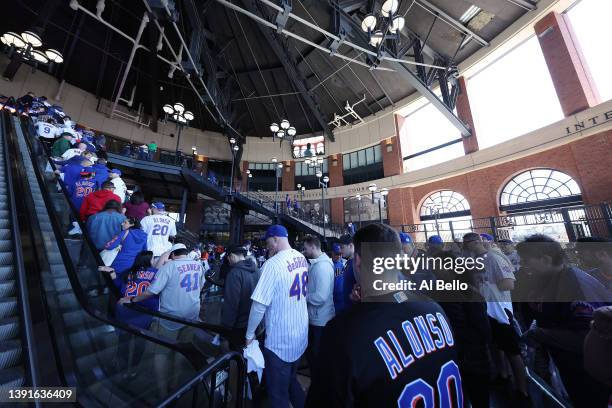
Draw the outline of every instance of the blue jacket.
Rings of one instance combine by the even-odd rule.
[[[70,163],[62,167],[62,171],[64,175],[63,181],[67,189],[69,194],[73,194],[73,190],[75,182],[80,179],[80,173],[86,168],[79,163]]]
[[[121,224],[126,218],[124,215],[117,212],[108,210],[110,211],[103,211],[97,214],[90,216],[87,221],[87,230],[93,243],[98,250],[103,250],[108,242],[121,232]]]
[[[83,201],[87,196],[95,191],[95,187],[96,185],[94,179],[82,179],[80,178],[70,186],[69,191],[70,197],[73,204],[77,211],[79,211]]]
[[[98,190],[99,189],[101,189],[104,182],[108,180],[109,176],[109,170],[105,165],[99,164],[93,164],[92,169],[95,173],[94,180],[96,181]]]
[[[126,231],[122,231],[111,239],[105,246],[105,249],[113,249],[120,245],[121,245],[121,249],[117,255],[111,266],[115,269],[115,272],[119,275],[132,268],[135,259],[140,252],[147,250],[147,235],[143,230],[133,228]]]

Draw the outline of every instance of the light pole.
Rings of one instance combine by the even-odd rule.
[[[194,119],[194,114],[190,111],[186,111],[184,106],[181,102],[177,102],[172,105],[166,103],[162,108],[166,116],[166,120],[169,118],[176,122],[178,131],[176,147],[175,151],[177,156],[178,156],[181,135],[183,128],[189,126],[189,122]]]
[[[329,176],[324,176],[321,181],[322,174],[322,170],[317,170],[316,175],[318,179],[318,184],[321,188],[322,196],[321,203],[323,215],[323,242],[326,242],[326,222],[325,199],[325,193],[329,180]]]
[[[382,212],[382,201],[383,199],[386,200],[386,196],[388,195],[389,191],[387,188],[383,188],[380,192],[380,196],[378,200],[379,208],[379,219],[381,224],[383,223]]]
[[[361,228],[361,211],[360,206],[362,198],[361,195],[357,195],[356,198],[358,201],[358,216],[359,228]]]
[[[271,162],[275,164],[275,199],[274,204],[275,210],[275,214],[278,215],[278,198],[279,180],[278,182],[279,176],[279,170],[282,171],[282,167],[283,167],[282,163],[277,163],[278,161],[276,157],[273,157]]]
[[[35,67],[39,64],[53,66],[53,64],[60,64],[64,61],[61,53],[54,49],[43,50],[39,49],[42,45],[42,40],[39,34],[42,31],[39,27],[32,30],[26,30],[20,34],[13,32],[5,32],[0,38],[0,42],[9,48],[9,57],[14,51],[22,61],[33,63]]]
[[[246,171],[247,177],[246,192],[246,194],[248,198],[249,188],[250,180],[253,176],[249,169],[247,169]]]
[[[232,137],[229,140],[231,148],[232,158],[231,172],[230,185],[229,189],[230,195],[233,191],[233,178],[235,163],[235,156],[237,152],[238,152],[240,148],[236,143],[236,139]]]

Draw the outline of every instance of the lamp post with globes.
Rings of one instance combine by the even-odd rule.
[[[54,49],[43,50],[39,48],[42,47],[42,39],[40,35],[41,28],[33,28],[35,29],[25,31],[20,34],[10,31],[3,34],[0,38],[0,42],[7,46],[9,50],[9,55],[16,52],[21,60],[25,62],[32,62],[36,65],[40,64],[52,66],[52,64],[60,64],[64,61],[61,53]]]
[[[184,127],[188,127],[190,122],[195,118],[194,114],[190,111],[186,111],[184,106],[182,102],[177,102],[172,105],[166,103],[162,108],[167,120],[169,118],[176,122],[178,131],[176,147],[175,151],[178,157],[181,134]]]
[[[272,123],[270,126],[270,130],[273,135],[273,141],[277,137],[282,140],[286,135],[292,138],[296,135],[297,131],[296,131],[295,127],[291,126],[290,122],[286,119],[280,121],[280,125],[276,123]]]
[[[250,170],[251,169],[247,169],[246,172],[247,176],[246,185],[246,194],[248,198],[250,180],[253,176]]]
[[[327,189],[329,181],[329,176],[323,176],[322,169],[318,169],[316,173],[318,180],[318,184],[321,189],[322,196],[321,203],[322,210],[323,214],[323,242],[326,242],[326,220],[325,197],[325,193]]]
[[[398,10],[400,1],[398,0],[385,0],[380,9],[380,14],[372,12],[368,14],[363,18],[361,26],[362,30],[367,33],[370,45],[374,47],[379,47],[386,40],[395,40],[398,45],[400,38],[399,33],[405,25],[405,19],[402,15],[396,14]]]
[[[359,228],[361,228],[361,210],[360,205],[361,207],[361,202],[362,198],[360,194],[359,193],[356,197],[358,204],[357,206]]]
[[[236,155],[240,148],[238,144],[236,144],[236,139],[232,136],[229,140],[231,149],[232,157],[231,172],[229,189],[230,195],[233,191],[233,179]]]
[[[379,215],[379,220],[381,224],[383,223],[382,212],[382,200],[388,195],[389,191],[387,188],[384,188],[380,190],[378,199]],[[370,190],[371,196],[372,204],[374,203],[375,195],[375,194],[378,189],[377,185],[375,183],[371,183],[368,187],[369,192]]]

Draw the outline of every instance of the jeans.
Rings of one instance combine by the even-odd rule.
[[[305,404],[305,395],[297,379],[297,371],[299,359],[291,363],[286,362],[279,358],[275,353],[264,347],[263,352],[265,363],[264,375],[266,390],[268,395],[271,408],[289,408],[289,401],[294,408],[303,408]]]

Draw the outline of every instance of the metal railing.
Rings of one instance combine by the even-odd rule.
[[[575,242],[578,238],[589,237],[612,237],[612,208],[607,202],[595,205],[587,205],[556,208],[481,218],[446,219],[442,218],[424,223],[416,224],[405,224],[397,226],[399,230],[413,234],[416,241],[426,241],[431,235],[440,235],[446,242],[461,238],[467,232],[487,233],[493,236],[496,240],[517,238],[528,233],[543,233],[557,237],[561,241]]]

